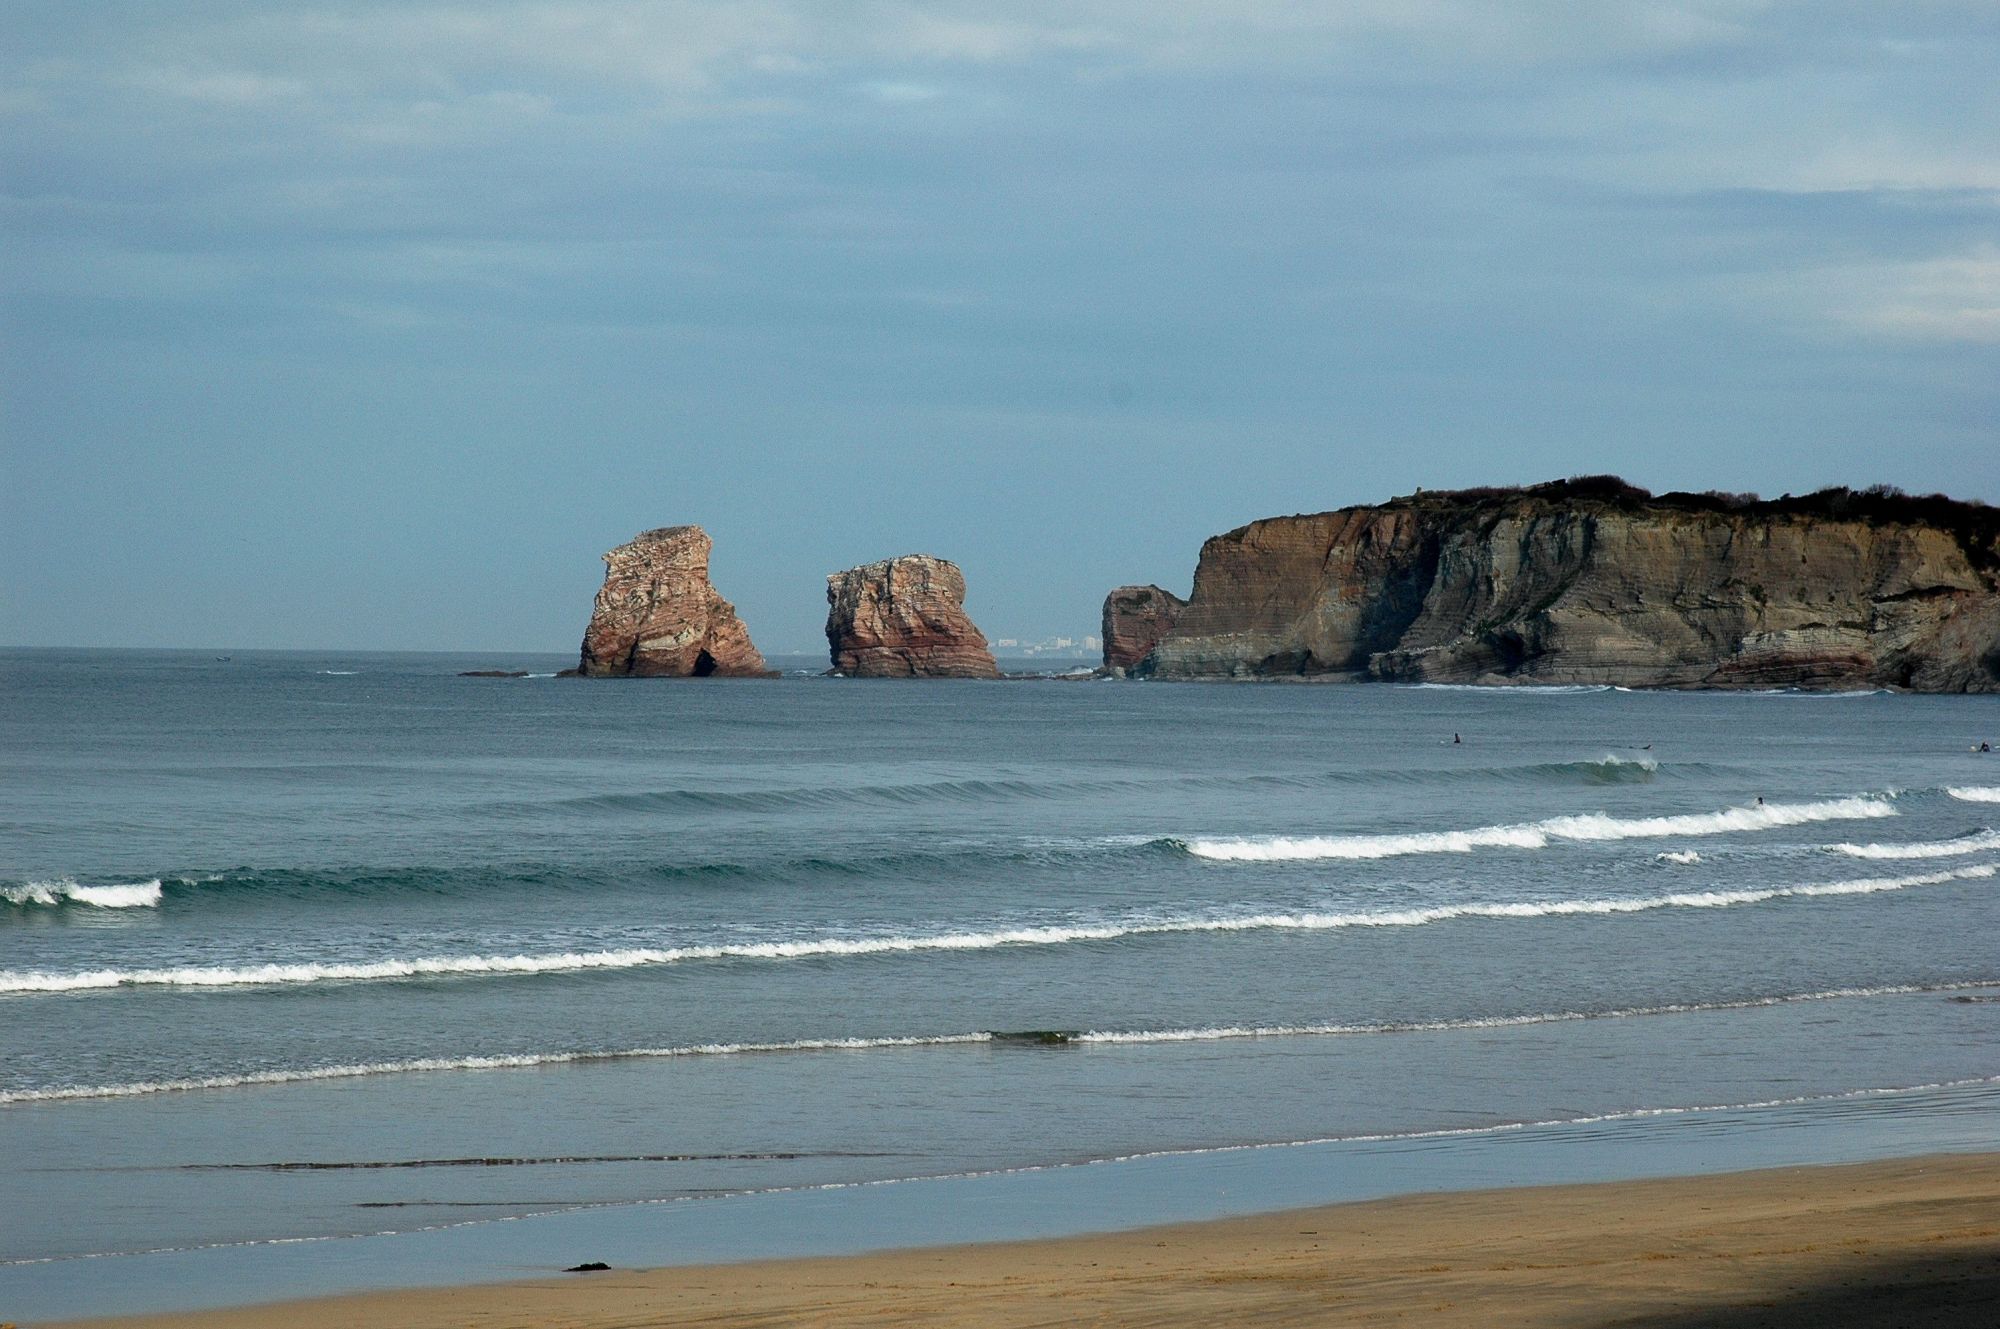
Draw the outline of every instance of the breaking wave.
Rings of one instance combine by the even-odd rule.
[[[18,907],[58,907],[74,905],[106,909],[146,908],[159,905],[163,896],[163,882],[157,879],[142,882],[99,885],[84,885],[65,878],[51,881],[35,881],[16,885],[0,886],[0,900]]]
[[[499,1070],[659,1058],[787,1052],[854,1050],[990,1042],[991,1034],[981,1033],[907,1037],[810,1039],[781,1042],[714,1043],[611,1051],[582,1051],[406,1059],[97,1086],[65,1086],[0,1093],[0,1104],[92,1098],[123,1098],[165,1093],[299,1083],[418,1072]]]
[[[1553,841],[1592,842],[1672,836],[1701,836],[1763,830],[1815,822],[1883,818],[1899,815],[1893,803],[1879,796],[1860,796],[1802,804],[1756,804],[1707,813],[1628,818],[1599,814],[1563,816],[1530,823],[1490,826],[1465,830],[1395,834],[1286,837],[1197,838],[1180,842],[1187,852],[1201,858],[1228,861],[1270,861],[1383,858],[1402,855],[1451,852],[1463,853],[1490,847],[1541,849]]]
[[[1132,1044],[1209,1041],[1302,1036],[1353,1036],[1377,1034],[1440,1032],[1518,1027],[1584,1021],[1756,1009],[1844,999],[1968,991],[2000,987],[2000,979],[1932,985],[1919,984],[1845,988],[1710,1002],[1669,1003],[1599,1010],[1575,1010],[1508,1016],[1364,1024],[1314,1023],[1262,1026],[1226,1026],[1156,1031],[1088,1031],[1071,1036],[1068,1041],[1083,1043]]]
[[[1962,801],[1982,803],[2000,803],[2000,787],[1985,786],[1946,787],[1945,792],[1952,798]]]
[[[1391,685],[1409,690],[1456,692],[1498,696],[1555,696],[1591,694],[1630,690],[1606,684],[1544,684],[1522,683],[1490,684],[1444,683],[1414,683]]]
[[[826,1038],[768,1042],[716,1042],[630,1049],[416,1058],[93,1086],[70,1085],[0,1093],[0,1104],[125,1097],[426,1072],[503,1070],[640,1060],[808,1052],[862,1051],[978,1045],[1139,1045],[1297,1037],[1351,1037],[1525,1027],[1547,1024],[1754,1009],[1858,998],[1976,991],[2000,987],[2000,979],[1963,982],[1855,987],[1724,1000],[1423,1021],[1238,1025],[1150,1030],[989,1031],[907,1036]]]
[[[2000,835],[1989,828],[1979,832],[1941,841],[1905,843],[1833,844],[1829,849],[1852,857],[1873,860],[1902,860],[1952,857],[2000,848]]]
[[[1690,850],[1685,851],[1667,851],[1656,854],[1655,860],[1678,865],[1691,865],[1700,863],[1702,859],[1700,853]]]
[[[56,993],[131,987],[220,988],[485,976],[515,976],[625,970],[695,961],[779,961],[810,958],[976,951],[1110,941],[1133,937],[1265,931],[1329,931],[1356,928],[1410,927],[1457,920],[1623,915],[1678,908],[1725,908],[1784,899],[1864,895],[1995,876],[2000,864],[1980,864],[1920,875],[1774,887],[1684,892],[1656,896],[1469,903],[1357,912],[1284,912],[1062,924],[911,935],[812,938],[543,954],[432,956],[347,962],[270,963],[238,966],[205,965],[68,972],[0,970],[0,993]]]

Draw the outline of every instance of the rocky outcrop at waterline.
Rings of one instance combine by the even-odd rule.
[[[1102,611],[1102,631],[1104,670],[1113,672],[1128,671],[1139,664],[1171,630],[1187,602],[1155,585],[1117,587],[1107,595]]]
[[[686,525],[649,530],[603,555],[607,568],[582,645],[578,673],[586,676],[763,677],[772,673],[730,604],[709,584],[710,537],[698,526]]]
[[[1609,684],[1645,687],[1892,687],[1935,692],[2000,692],[2000,509],[1885,490],[1837,490],[1771,501],[1716,494],[1652,494],[1601,476],[1516,490],[1421,493],[1379,505],[1258,521],[1205,542],[1189,603],[1133,672],[1163,678],[1281,677],[1469,683]]]
[[[907,555],[830,574],[827,579],[828,612],[826,630],[833,670],[852,677],[941,678],[997,678],[999,670],[985,638],[964,611],[965,583],[960,569],[953,563],[927,555]]]

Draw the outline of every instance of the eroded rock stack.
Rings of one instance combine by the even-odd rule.
[[[1118,587],[1107,595],[1102,612],[1102,634],[1105,670],[1128,671],[1139,664],[1171,630],[1187,602],[1156,585]]]
[[[964,611],[965,583],[960,569],[950,562],[926,555],[906,555],[828,575],[827,582],[828,615],[826,629],[833,669],[853,677],[996,678],[999,672],[986,640]]]
[[[648,530],[602,556],[608,568],[583,640],[578,672],[587,676],[756,677],[772,673],[731,605],[709,584],[710,537],[699,527],[689,525]]]
[[[1161,677],[1318,676],[1411,681],[1577,683],[1656,687],[1895,687],[1938,692],[2000,692],[2000,509],[1882,491],[1835,491],[1765,502],[1725,495],[1652,495],[1607,477],[1511,490],[1418,495],[1375,506],[1260,521],[1209,540],[1203,547],[1190,603],[1136,671]]]

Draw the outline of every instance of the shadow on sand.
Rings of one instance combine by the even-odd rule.
[[[1852,1329],[1993,1329],[2000,1324],[2000,1241],[1987,1251],[1881,1263],[1861,1257],[1837,1280],[1775,1291],[1767,1298],[1611,1320],[1605,1324],[1620,1329]]]

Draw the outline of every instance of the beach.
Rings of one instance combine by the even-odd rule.
[[[575,1329],[691,1324],[725,1327],[802,1323],[842,1326],[929,1324],[983,1329],[1065,1323],[1176,1325],[1382,1324],[1587,1326],[1990,1325],[2000,1321],[2000,1152],[1601,1184],[1431,1194],[1064,1239],[896,1251],[862,1256],[570,1275],[518,1283],[360,1295],[222,1311],[73,1322],[108,1329],[165,1329],[393,1325],[411,1329],[560,1325]]]

